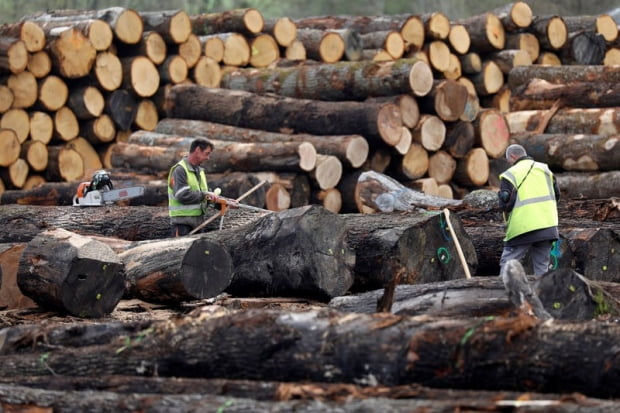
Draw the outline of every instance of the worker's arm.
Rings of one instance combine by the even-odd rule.
[[[510,212],[513,208],[515,203],[516,197],[516,192],[514,186],[506,179],[500,179],[500,190],[498,193],[499,206],[502,211],[506,212]]]

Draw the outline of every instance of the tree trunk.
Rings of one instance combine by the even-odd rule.
[[[489,59],[489,61],[484,62],[480,72],[471,76],[470,78],[474,85],[478,95],[483,96],[491,95],[499,91],[504,84],[504,76],[500,67],[493,61]]]
[[[3,36],[17,38],[24,42],[27,52],[35,54],[34,53],[42,51],[46,44],[46,36],[40,25],[32,21],[25,19],[25,20],[15,23],[4,24],[0,30],[0,35]]]
[[[475,128],[471,121],[458,121],[457,122],[453,122],[446,125],[446,135],[442,148],[448,152],[453,158],[459,159],[464,157],[474,145],[475,137]]]
[[[550,167],[570,171],[610,171],[617,170],[620,163],[620,151],[615,149],[618,144],[619,135],[615,135],[551,134],[535,134],[524,133],[511,135],[514,140],[524,146],[528,154],[541,162],[547,163]],[[561,151],[556,150],[561,147]]]
[[[516,1],[493,10],[492,13],[496,15],[500,20],[506,31],[512,32],[523,29],[527,29],[533,20],[533,13],[529,5],[523,1]]]
[[[607,45],[604,36],[593,31],[583,31],[570,34],[567,43],[560,52],[561,57],[563,64],[590,65],[602,65],[604,60],[605,54],[607,49]]]
[[[303,134],[287,134],[244,128],[212,122],[196,120],[171,118],[166,118],[159,121],[153,133],[149,133],[142,131],[135,131],[130,138],[130,143],[141,143],[142,137],[149,140],[154,140],[160,134],[185,136],[208,135],[212,140],[233,141],[251,143],[305,142],[311,143],[319,153],[336,156],[344,163],[354,168],[360,167],[366,161],[369,150],[369,145],[365,138],[359,135],[346,135],[322,136]]]
[[[222,293],[231,282],[233,269],[230,256],[223,247],[216,243],[207,240],[188,237],[177,238],[151,242],[144,242],[119,254],[120,259],[125,267],[127,285],[125,296],[136,297],[148,302],[178,304],[182,301],[210,298]]]
[[[490,158],[498,158],[503,156],[511,138],[511,133],[503,113],[495,109],[487,109],[482,111],[474,122],[475,134],[476,140],[474,145],[482,147]]]
[[[123,264],[115,253],[106,245],[63,229],[57,229],[40,233],[29,242],[21,257],[17,277],[18,285],[23,294],[31,298],[43,307],[65,311],[74,316],[95,318],[111,313],[122,297],[124,288]]]
[[[596,173],[574,172],[556,173],[555,177],[563,197],[582,199],[600,199],[616,197],[620,197],[620,185],[616,185],[620,180],[620,171],[615,171]]]
[[[220,88],[242,90],[255,93],[268,93],[297,98],[334,101],[351,100],[363,100],[370,96],[392,96],[396,94],[413,93],[418,96],[427,95],[433,86],[433,75],[427,63],[417,59],[402,59],[397,62],[375,62],[365,61],[356,63],[348,62],[339,62],[330,64],[306,65],[291,67],[264,68],[260,70],[252,69],[234,68],[224,71]],[[281,82],[284,77],[287,82]]]
[[[465,86],[454,80],[438,80],[428,95],[421,100],[421,104],[427,111],[427,113],[435,113],[441,120],[449,122],[458,120],[465,110],[467,100],[468,92]]]
[[[296,133],[307,133],[319,135],[358,134],[363,135],[368,139],[373,138],[394,143],[400,138],[402,120],[399,108],[393,104],[372,104],[361,102],[329,102],[272,96],[264,96],[246,92],[223,89],[213,89],[191,85],[177,85],[171,88],[167,98],[167,116],[171,117],[211,121],[256,129],[278,132],[284,129],[292,130]]]
[[[506,33],[506,40],[505,49],[516,49],[525,50],[530,56],[532,62],[537,62],[540,55],[540,44],[535,34],[526,32],[517,32],[513,33]]]
[[[278,18],[273,18],[265,20],[264,25],[264,32],[272,35],[278,45],[284,48],[288,47],[296,40],[297,34],[297,26],[291,18],[287,17],[282,17]]]
[[[446,130],[445,122],[439,117],[429,114],[422,114],[418,123],[412,131],[412,141],[421,144],[427,151],[435,151],[441,148],[445,142]]]
[[[488,157],[485,150],[479,147],[474,147],[465,156],[464,158],[458,160],[456,169],[453,180],[457,183],[466,187],[478,187],[483,186],[486,184],[489,177],[489,166]]]
[[[342,35],[335,31],[326,31],[315,29],[304,28],[297,31],[297,39],[301,41],[304,45],[307,53],[307,57],[311,59],[326,63],[334,63],[340,61],[345,55],[346,44]]]
[[[318,206],[306,206],[267,215],[236,231],[218,231],[205,234],[204,239],[217,241],[228,249],[233,261],[233,279],[226,291],[236,296],[298,296],[323,300],[346,293],[353,283],[353,267],[355,260],[354,252],[345,244],[346,228],[341,217]]]
[[[76,28],[71,28],[61,32],[56,38],[51,39],[48,47],[54,66],[63,77],[71,79],[83,77],[89,74],[94,64],[97,52],[90,41]]]

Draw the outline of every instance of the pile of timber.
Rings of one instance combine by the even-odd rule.
[[[558,98],[558,89],[547,96],[525,96],[517,103],[519,91],[511,73],[528,68],[542,71],[526,78],[543,78],[548,68],[612,68],[618,59],[618,27],[610,16],[534,16],[526,2],[514,2],[502,8],[452,22],[441,13],[376,16],[335,16],[265,19],[259,10],[249,8],[190,16],[182,10],[143,12],[121,7],[88,11],[62,10],[41,12],[0,28],[1,77],[0,82],[0,192],[28,189],[45,182],[73,182],[89,179],[95,170],[129,168],[161,179],[174,157],[183,153],[180,140],[153,139],[149,145],[133,136],[154,133],[185,137],[203,135],[216,139],[216,152],[234,153],[234,159],[209,166],[213,175],[234,172],[259,174],[270,183],[269,209],[280,210],[317,202],[335,212],[357,212],[350,183],[364,170],[380,171],[430,195],[459,198],[474,189],[495,185],[496,170],[503,168],[502,153],[513,137],[512,107],[521,110],[528,100],[536,105]],[[617,196],[617,184],[605,191],[591,182],[616,179],[613,156],[603,161],[569,157],[556,171],[569,174],[563,187],[570,196],[593,197]],[[591,83],[565,86],[580,97],[565,99],[583,105],[613,103],[601,84],[595,87]],[[292,195],[291,179],[304,182],[305,194]],[[586,89],[601,92],[601,98],[578,92]],[[182,119],[205,123],[187,125]]]

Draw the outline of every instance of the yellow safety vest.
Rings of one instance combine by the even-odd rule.
[[[196,191],[202,188],[206,191],[208,189],[206,176],[204,170],[200,170],[200,185],[198,179],[198,178],[194,171],[190,171],[185,160],[181,160],[170,169],[168,180],[169,216],[199,216],[203,214],[202,203],[192,204],[184,204],[177,200],[170,182],[170,178],[174,169],[179,166],[184,168],[187,178],[187,182],[190,189]]]
[[[520,235],[532,231],[557,226],[558,222],[557,204],[553,184],[553,175],[546,164],[530,160],[519,162],[500,175],[500,179],[506,179],[512,184],[514,188],[518,188],[514,206],[507,221],[506,234],[503,241],[507,241]]]

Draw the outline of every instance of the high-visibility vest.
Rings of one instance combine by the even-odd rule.
[[[557,226],[558,222],[557,204],[555,196],[552,173],[546,164],[530,160],[522,160],[500,175],[500,179],[506,179],[512,184],[514,188],[518,188],[515,203],[507,221],[506,234],[503,241],[507,241],[522,234],[535,230]]]
[[[202,190],[206,191],[208,189],[206,176],[204,170],[200,170],[199,182],[196,174],[194,171],[190,171],[185,160],[181,160],[170,169],[168,180],[168,190],[169,212],[169,216],[199,216],[203,214],[202,203],[190,204],[184,204],[177,200],[173,191],[170,180],[174,168],[179,167],[184,168],[187,177],[188,189],[196,191]]]

